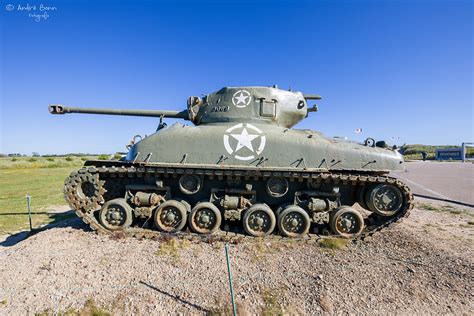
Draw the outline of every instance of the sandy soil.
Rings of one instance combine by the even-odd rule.
[[[434,211],[424,202],[419,202],[419,209],[412,212],[412,216],[394,228],[379,234],[366,241],[343,245],[341,249],[329,249],[317,244],[305,244],[274,242],[243,242],[229,247],[236,295],[240,314],[283,312],[305,314],[336,313],[394,313],[473,314],[474,310],[474,219],[472,211],[462,211],[436,206]],[[0,314],[30,314],[47,311],[51,313],[100,309],[116,314],[183,313],[201,314],[231,312],[223,244],[192,243],[174,240],[164,242],[130,239],[115,239],[90,232],[78,219],[72,219],[60,227],[46,230],[14,245],[0,248]]]

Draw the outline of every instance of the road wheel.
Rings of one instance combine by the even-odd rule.
[[[364,227],[364,220],[362,216],[359,212],[352,208],[348,206],[342,206],[332,212],[330,219],[330,227],[333,234],[344,237],[348,238],[358,236],[362,231]]]
[[[305,235],[309,232],[311,222],[307,212],[300,207],[295,205],[291,205],[281,211],[278,217],[278,227],[281,234],[288,237],[301,237]]]
[[[267,205],[263,204],[256,204],[249,208],[245,213],[243,220],[243,226],[245,231],[250,235],[258,237],[264,236],[268,235],[272,233],[276,225],[276,219],[274,214],[272,210]]]
[[[189,226],[191,230],[197,233],[204,234],[211,234],[218,230],[222,221],[221,216],[220,210],[213,204],[209,202],[201,202],[196,205],[192,210],[188,217]]]
[[[99,212],[99,220],[102,225],[107,229],[112,231],[123,230],[127,228],[132,224],[133,220],[132,209],[128,203],[123,198],[116,198],[118,199],[111,200],[105,203]]]
[[[183,229],[186,223],[187,217],[187,207],[182,203],[178,201],[174,200],[169,200],[159,205],[154,214],[154,223],[157,228],[161,231],[168,232],[175,232],[179,231]]]

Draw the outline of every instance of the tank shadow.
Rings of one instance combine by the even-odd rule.
[[[70,211],[58,213],[51,213],[41,212],[41,214],[50,214],[49,218],[53,220],[48,224],[38,228],[33,228],[33,231],[27,230],[21,231],[11,235],[9,235],[3,240],[0,239],[0,247],[9,247],[13,246],[22,241],[38,233],[44,231],[54,228],[63,228],[68,227],[80,230],[87,231],[91,231],[88,225],[85,224],[81,219],[76,216],[74,211],[70,210]],[[0,216],[7,215],[13,215],[8,213],[6,214],[0,214]],[[25,214],[23,213],[17,213],[20,214]],[[36,213],[32,213],[33,215]]]
[[[187,305],[196,309],[201,312],[208,314],[210,313],[210,310],[203,308],[203,307],[185,300],[177,296],[164,291],[159,289],[158,288],[147,283],[142,281],[140,281],[138,282],[150,288],[179,302]]]

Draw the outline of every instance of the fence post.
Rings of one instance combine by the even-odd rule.
[[[225,243],[225,252],[227,264],[228,277],[229,281],[230,290],[232,306],[233,306],[233,315],[236,316],[237,314],[236,306],[234,297],[233,284],[232,279],[232,275],[230,265],[228,250],[228,243]]]
[[[28,194],[26,197],[27,201],[27,205],[28,211],[29,220],[30,232],[32,231],[32,225],[31,208],[31,196]]]

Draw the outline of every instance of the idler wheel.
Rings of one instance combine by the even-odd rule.
[[[75,172],[66,180],[65,187],[65,196],[67,201],[72,208],[76,209],[93,210],[98,209],[99,205],[104,201],[103,195],[105,192],[102,181],[100,181],[98,175],[85,172]]]
[[[211,234],[218,230],[222,221],[221,216],[220,210],[213,204],[209,202],[200,202],[194,207],[188,217],[189,225],[192,231],[202,234]]]
[[[123,230],[127,228],[132,224],[133,220],[132,209],[125,200],[121,198],[117,198],[109,201],[104,204],[99,213],[99,220],[102,225],[107,229],[113,231],[119,230]]]
[[[291,205],[281,211],[278,217],[278,227],[281,234],[288,237],[301,237],[305,235],[309,232],[311,222],[308,213],[300,207],[295,205]]]
[[[154,223],[158,230],[166,232],[175,232],[179,231],[183,229],[186,223],[187,217],[187,206],[180,202],[175,200],[170,200],[163,203],[155,210],[154,217]]]
[[[365,201],[369,210],[383,216],[391,216],[398,212],[402,208],[404,201],[403,195],[401,191],[398,187],[388,184],[379,184],[368,190],[365,195]]]
[[[248,209],[245,213],[243,220],[243,226],[245,231],[250,235],[258,237],[264,236],[268,235],[272,233],[276,225],[276,219],[274,214],[272,210],[267,205],[263,204],[255,204]]]
[[[359,212],[352,208],[348,206],[342,206],[332,212],[330,219],[330,227],[332,232],[336,235],[348,238],[357,236],[361,233],[364,227],[364,220],[362,216]]]

